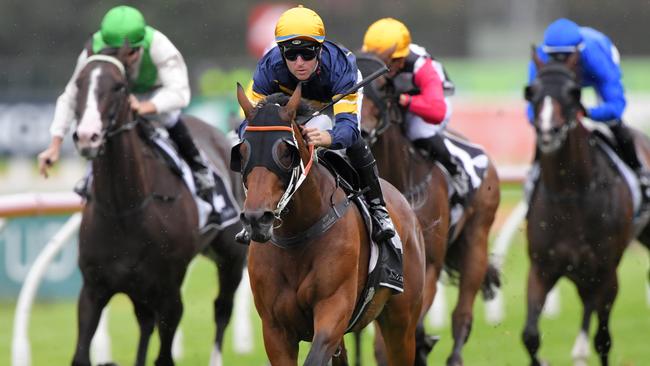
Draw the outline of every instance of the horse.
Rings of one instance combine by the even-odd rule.
[[[575,284],[583,306],[580,328],[572,353],[576,365],[586,365],[589,352],[589,328],[592,315],[597,314],[598,324],[593,343],[602,365],[608,365],[608,355],[612,342],[609,327],[610,313],[618,291],[617,267],[624,251],[635,235],[632,192],[605,151],[611,149],[599,144],[595,133],[586,127],[584,109],[581,104],[581,87],[577,79],[579,53],[575,52],[563,62],[558,61],[544,64],[534,50],[532,58],[539,71],[536,79],[525,91],[526,99],[533,105],[536,146],[540,171],[538,181],[530,199],[527,232],[530,266],[527,285],[527,317],[522,339],[531,358],[531,365],[543,365],[537,355],[540,345],[538,322],[547,294],[561,277],[566,277]],[[650,141],[635,131],[635,137],[646,161],[650,155]],[[641,231],[641,240],[647,239],[650,231],[646,228]]]
[[[377,162],[380,176],[392,184],[407,197],[422,226],[427,249],[427,283],[425,294],[423,317],[432,304],[435,295],[437,280],[443,266],[449,277],[459,285],[458,302],[452,314],[453,349],[447,360],[447,365],[462,365],[462,348],[469,338],[473,319],[473,306],[476,294],[481,289],[486,299],[493,298],[495,289],[500,286],[499,272],[488,260],[488,242],[490,229],[493,223],[500,200],[499,179],[494,165],[489,158],[484,179],[466,207],[453,232],[449,232],[450,222],[450,210],[448,186],[442,169],[430,159],[423,156],[404,135],[401,128],[404,116],[398,106],[388,96],[385,79],[378,79],[366,88],[363,100],[361,116],[362,131],[370,145]],[[361,54],[358,58],[360,67],[365,75],[384,64],[378,58],[367,54]],[[425,353],[419,363],[426,364]]]
[[[347,331],[357,331],[375,319],[384,338],[390,365],[412,365],[414,361],[416,326],[421,311],[424,276],[424,249],[419,224],[407,202],[395,188],[382,181],[382,188],[403,247],[404,293],[392,296],[389,289],[382,287],[362,295],[369,271],[370,237],[359,210],[342,191],[340,177],[335,178],[323,165],[314,163],[314,145],[308,147],[294,118],[301,105],[301,85],[297,87],[291,97],[272,95],[254,108],[238,83],[237,98],[249,123],[239,144],[234,146],[231,158],[231,169],[242,173],[247,192],[241,219],[251,234],[248,268],[255,306],[261,319],[265,350],[272,365],[297,365],[299,341],[312,341],[304,364],[309,366],[326,365],[331,359],[334,365],[347,364],[343,335]],[[357,303],[367,303],[366,310],[355,322],[350,322]]]
[[[75,113],[78,121],[73,138],[80,155],[92,161],[92,185],[89,198],[83,209],[79,238],[79,267],[84,278],[78,301],[78,338],[72,365],[90,365],[89,348],[103,308],[115,293],[125,293],[132,301],[140,330],[140,337],[135,364],[144,366],[150,337],[157,324],[161,345],[155,365],[173,365],[171,350],[173,337],[182,315],[181,286],[188,264],[203,248],[203,240],[210,240],[205,253],[218,264],[220,290],[214,304],[216,328],[214,357],[219,357],[224,332],[232,311],[234,293],[242,277],[247,249],[234,242],[234,235],[242,228],[240,223],[233,224],[205,237],[199,235],[197,206],[192,194],[180,176],[171,170],[160,153],[147,142],[145,136],[152,128],[140,118],[134,118],[129,105],[129,89],[125,67],[128,47],[121,47],[116,56],[104,54],[90,56],[77,77],[78,94]],[[223,162],[229,153],[230,142],[213,128],[195,118],[183,116],[198,144],[218,169],[227,172]],[[231,185],[237,188],[241,184],[236,179]]]

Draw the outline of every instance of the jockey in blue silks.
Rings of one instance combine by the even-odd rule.
[[[345,93],[361,81],[361,74],[357,68],[354,54],[341,46],[325,39],[325,28],[322,20],[316,12],[301,5],[288,10],[278,18],[275,30],[275,40],[277,45],[269,50],[258,63],[254,75],[250,96],[254,105],[275,92],[291,95],[300,82],[303,97],[315,108],[319,109],[329,103],[334,98]],[[302,128],[302,133],[308,144],[335,150],[345,149],[350,162],[357,172],[361,183],[367,190],[364,195],[373,217],[373,239],[385,249],[387,254],[380,262],[379,286],[390,288],[395,293],[403,292],[401,246],[385,204],[374,157],[359,131],[359,114],[362,97],[362,88],[355,92],[346,95],[328,111],[308,121]],[[247,232],[241,231],[236,238],[240,242],[248,242]],[[248,121],[244,121],[238,130],[241,137]]]
[[[620,55],[616,47],[606,35],[590,27],[580,27],[574,22],[565,18],[560,18],[550,24],[544,34],[544,43],[537,48],[537,52],[542,61],[546,62],[550,60],[564,61],[577,50],[580,54],[578,69],[578,79],[583,87],[593,87],[601,104],[586,109],[586,117],[598,122],[603,122],[608,126],[617,141],[619,153],[624,161],[637,173],[641,186],[645,203],[650,201],[650,175],[647,170],[643,168],[638,158],[634,144],[633,133],[623,124],[622,116],[626,106],[626,101],[619,61]],[[535,79],[537,72],[535,64],[532,60],[529,65],[529,85]],[[531,124],[534,119],[532,105],[528,105],[528,117]]]

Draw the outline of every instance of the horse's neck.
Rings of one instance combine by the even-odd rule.
[[[336,189],[334,181],[330,174],[321,165],[314,165],[302,185],[294,195],[288,205],[285,214],[282,218],[282,224],[273,231],[282,236],[293,236],[304,232],[321,219],[320,218],[326,214],[330,207],[330,200]],[[342,192],[336,192],[340,194],[333,196],[335,205],[340,201]]]
[[[372,148],[373,153],[377,161],[378,169],[382,178],[389,182],[401,192],[406,192],[415,183],[414,180],[420,175],[422,175],[420,162],[410,156],[409,150],[411,147],[410,143],[400,132],[398,126],[392,125],[385,133],[380,136],[375,144]]]
[[[103,203],[113,206],[117,209],[127,209],[145,199],[151,189],[146,182],[147,171],[144,162],[144,151],[145,147],[135,128],[111,137],[106,143],[104,153],[93,162],[94,185],[95,193]]]
[[[553,153],[541,156],[540,160],[542,179],[544,183],[550,190],[558,192],[565,191],[580,191],[586,189],[593,180],[594,171],[593,166],[593,150],[590,146],[589,141],[589,133],[581,123],[579,123],[568,135],[567,140],[559,150]]]

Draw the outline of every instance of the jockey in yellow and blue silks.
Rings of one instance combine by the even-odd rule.
[[[586,109],[586,117],[598,122],[605,123],[611,130],[617,141],[619,153],[623,159],[638,175],[645,200],[649,200],[650,177],[639,161],[634,144],[633,134],[623,123],[622,116],[626,106],[626,101],[620,65],[620,56],[616,47],[606,35],[592,28],[579,26],[574,22],[565,18],[561,18],[549,24],[544,35],[544,44],[538,47],[537,52],[542,61],[546,62],[550,60],[563,61],[571,54],[576,51],[580,53],[578,69],[578,78],[581,83],[582,87],[593,87],[600,101],[599,105]],[[535,79],[537,72],[535,63],[531,61],[529,67],[529,85]],[[530,122],[534,119],[532,106],[528,105],[528,117]]]
[[[253,77],[252,100],[254,105],[267,96],[279,92],[291,95],[298,84],[302,82],[302,96],[318,109],[331,101],[335,97],[344,93],[362,80],[358,70],[354,54],[343,47],[325,39],[325,28],[321,18],[313,10],[299,6],[288,10],[280,16],[275,29],[275,39],[277,46],[268,51],[258,63]],[[311,145],[334,149],[345,149],[351,163],[358,172],[362,185],[369,188],[365,195],[374,221],[373,239],[384,245],[389,255],[383,266],[385,276],[380,276],[380,284],[397,292],[402,292],[401,244],[395,236],[395,229],[386,208],[380,184],[375,160],[364,139],[360,138],[359,120],[362,89],[348,95],[333,105],[332,109],[306,123],[302,129],[305,140]],[[243,231],[237,238],[241,241],[247,241]],[[245,120],[240,127],[240,137],[246,125]]]

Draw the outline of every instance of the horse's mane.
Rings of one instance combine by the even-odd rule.
[[[283,93],[275,93],[268,96],[262,100],[257,104],[257,108],[261,108],[267,105],[272,104],[276,104],[281,106],[285,106],[288,102],[291,97]],[[296,122],[301,125],[301,121],[312,115],[316,111],[309,102],[302,98],[300,104],[296,112]]]

